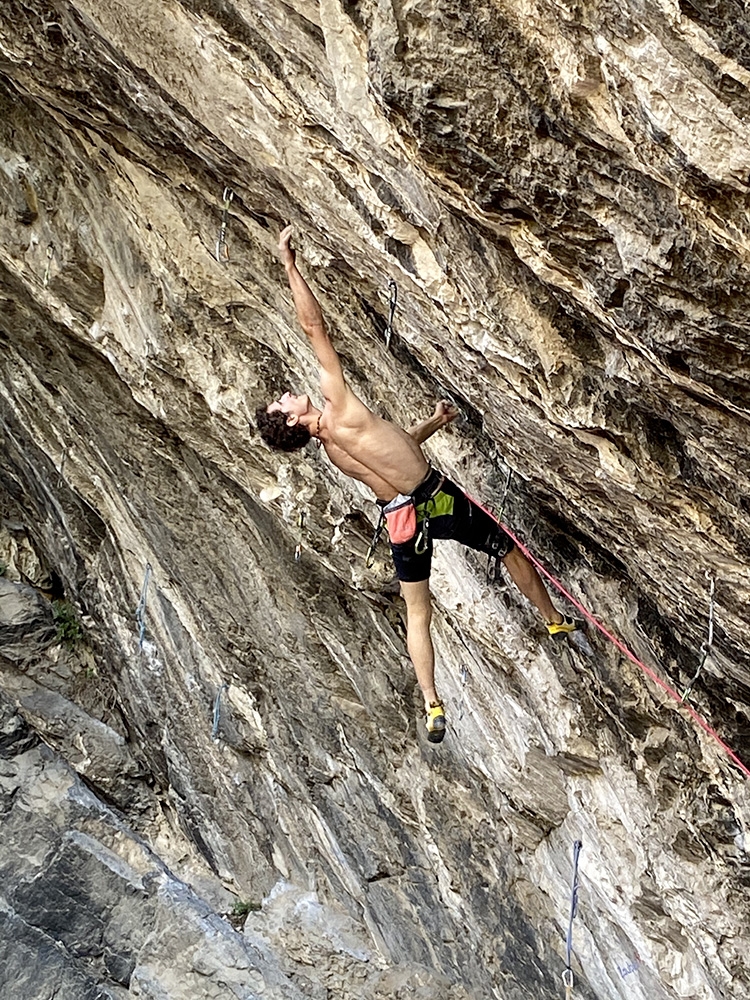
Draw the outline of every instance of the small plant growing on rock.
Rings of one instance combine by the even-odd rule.
[[[56,638],[68,648],[74,647],[83,637],[83,630],[72,605],[68,601],[56,600],[52,602],[54,619],[57,631]]]
[[[249,913],[254,912],[259,912],[262,908],[262,903],[244,900],[238,900],[234,904],[231,911],[228,916],[231,923],[235,928],[240,928]]]

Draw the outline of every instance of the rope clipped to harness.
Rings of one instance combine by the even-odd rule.
[[[573,847],[573,866],[574,866],[572,883],[569,921],[566,942],[566,968],[562,977],[566,992],[566,1000],[570,1000],[574,984],[574,979],[572,967],[573,943],[572,945],[573,923],[577,913],[578,903],[579,880],[578,873],[580,853],[583,847],[581,840],[575,840]]]

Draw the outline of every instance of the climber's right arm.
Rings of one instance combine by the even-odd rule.
[[[296,266],[296,254],[289,244],[293,227],[287,226],[281,233],[279,239],[279,253],[286,270],[299,322],[310,342],[321,369],[320,379],[321,389],[325,398],[334,404],[341,403],[349,390],[344,378],[343,371],[339,357],[331,341],[325,325],[320,305]]]

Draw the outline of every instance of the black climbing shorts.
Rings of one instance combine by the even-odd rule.
[[[398,579],[404,582],[420,582],[429,578],[430,574],[434,539],[452,539],[468,547],[502,559],[513,549],[514,543],[493,517],[473,501],[457,486],[436,470],[432,470],[413,494],[417,515],[418,528],[416,537],[407,543],[390,545]],[[426,546],[423,552],[419,551],[425,516],[428,520]]]

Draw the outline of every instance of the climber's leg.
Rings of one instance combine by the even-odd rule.
[[[434,742],[441,742],[445,732],[445,719],[444,710],[435,688],[434,667],[434,649],[430,632],[432,616],[432,604],[428,579],[417,582],[401,582],[401,590],[406,604],[407,614],[407,647],[425,703],[427,714],[428,739]]]
[[[555,608],[540,576],[535,567],[514,544],[513,547],[502,560],[512,580],[521,592],[540,612],[547,626],[548,631],[553,638],[562,637],[578,628],[578,623],[573,619],[565,616]]]

